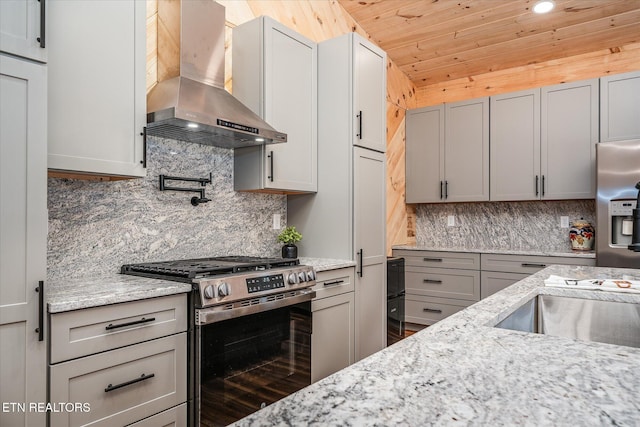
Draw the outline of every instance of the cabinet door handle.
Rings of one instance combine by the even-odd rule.
[[[521,266],[524,267],[533,267],[544,268],[548,266],[544,264],[532,263],[522,263]]]
[[[425,257],[424,256],[423,261],[428,262],[441,262],[444,260],[441,258],[433,258]]]
[[[271,153],[267,156],[270,160],[270,168],[268,178],[272,183],[274,180],[274,152],[272,151],[269,152]]]
[[[442,280],[428,279],[423,279],[423,283],[440,284],[442,284]]]
[[[545,195],[545,177],[546,176],[542,175],[542,197],[546,196]]]
[[[357,273],[359,277],[363,277],[363,249],[360,249],[358,252],[359,264],[359,270]]]
[[[45,35],[46,23],[45,4],[45,0],[38,0],[40,3],[40,36],[36,38],[39,43],[40,48],[45,48]]]
[[[445,180],[445,192],[444,199],[446,200],[448,197],[448,181]]]
[[[440,309],[436,309],[426,308],[427,307],[423,308],[423,312],[438,313],[442,313],[442,310]]]
[[[144,318],[144,317],[139,320],[124,323],[120,324],[110,324],[105,327],[106,330],[110,330],[125,327],[151,322],[156,320],[155,317],[147,318]]]
[[[537,197],[539,194],[539,177],[537,174],[535,177],[535,196]]]
[[[359,115],[358,113],[357,117],[359,120],[359,131],[356,136],[357,136],[361,141],[363,132],[362,131],[362,120],[363,112],[359,110]]]
[[[38,333],[38,341],[44,341],[44,281],[38,281],[38,287],[34,289],[38,294],[38,326],[35,330],[36,333]]]
[[[148,374],[149,375],[143,373],[141,376],[135,379],[118,384],[114,386],[114,385],[110,384],[103,390],[106,392],[110,392],[120,388],[128,386],[154,377],[155,375],[154,373]]]
[[[444,192],[443,189],[444,185],[444,181],[440,181],[440,199],[443,199]]]
[[[344,280],[335,280],[337,281],[328,282],[324,283],[324,286],[329,286],[338,285],[344,283]]]

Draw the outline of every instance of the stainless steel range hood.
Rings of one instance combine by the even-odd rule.
[[[224,89],[224,54],[225,8],[211,0],[182,0],[180,7],[180,76],[158,83],[147,96],[147,134],[190,142],[229,148],[236,148],[266,144],[287,142],[287,135],[276,130]]]

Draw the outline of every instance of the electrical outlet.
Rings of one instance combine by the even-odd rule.
[[[451,227],[455,226],[455,216],[453,215],[449,215],[447,218],[447,226]]]
[[[281,215],[279,214],[273,214],[273,229],[277,230],[281,228]]]
[[[560,223],[561,228],[569,228],[569,217],[567,216],[562,216],[561,215],[560,220],[561,225]]]

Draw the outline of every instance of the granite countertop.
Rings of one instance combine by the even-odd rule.
[[[299,257],[300,264],[312,266],[316,272],[326,271],[333,270],[341,268],[352,267],[357,264],[353,261],[349,260],[335,259],[318,258],[304,257]]]
[[[551,256],[566,257],[587,258],[596,259],[595,251],[574,251],[569,248],[563,249],[535,250],[506,248],[484,247],[455,247],[445,246],[423,245],[395,245],[391,249],[406,250],[421,250],[430,251],[453,252],[464,252],[483,253],[515,255],[536,256]]]
[[[189,292],[193,289],[191,284],[171,281],[118,274],[111,275],[94,278],[57,282],[47,282],[47,307],[49,313],[56,313],[99,306]]]
[[[421,425],[544,425],[565,426],[640,425],[640,397],[636,388],[640,381],[640,349],[501,329],[491,327],[538,293],[640,303],[640,295],[544,287],[543,280],[551,274],[579,279],[596,278],[640,279],[640,270],[553,265],[407,338],[237,422],[241,426],[306,425]]]

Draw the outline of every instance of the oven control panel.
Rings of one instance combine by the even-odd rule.
[[[268,297],[274,294],[311,287],[315,285],[316,274],[312,267],[299,265],[272,269],[231,274],[209,278],[204,278],[194,281],[198,291],[198,307],[205,307],[224,304],[244,300],[250,300],[256,298]]]
[[[285,287],[284,276],[283,274],[274,274],[276,275],[271,275],[259,277],[252,277],[246,279],[247,289],[249,294],[260,292],[268,290],[273,290]]]

